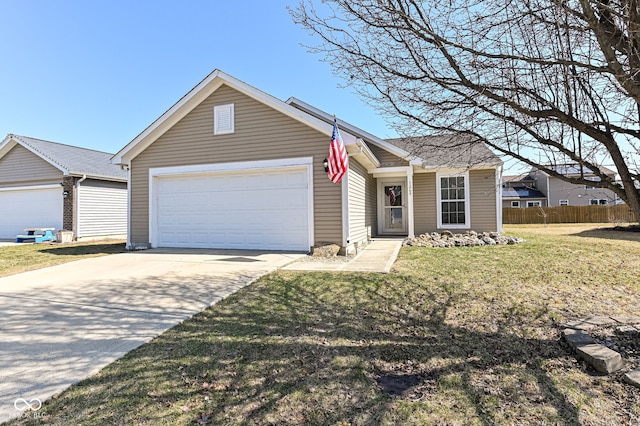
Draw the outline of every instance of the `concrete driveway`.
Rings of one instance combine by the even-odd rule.
[[[87,259],[7,277],[0,278],[0,422],[22,415],[28,402],[33,406],[96,372],[123,355],[265,274],[285,265],[304,255],[287,253],[216,250],[176,250],[156,249]]]

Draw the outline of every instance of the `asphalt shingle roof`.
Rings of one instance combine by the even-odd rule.
[[[545,167],[555,171],[560,174],[568,176],[576,175],[580,175],[583,173],[587,175],[595,174],[591,169],[585,166],[581,167],[577,164],[563,164],[559,165],[549,165]],[[598,166],[601,172],[607,175],[613,175],[616,173],[614,171],[603,166]]]
[[[515,188],[507,188],[503,189],[503,198],[519,198],[524,199],[529,198],[538,199],[543,199],[547,197],[540,191],[535,189],[523,187],[517,187]]]
[[[474,142],[464,136],[452,135],[443,135],[439,136],[429,136],[391,139],[386,139],[387,142],[398,147],[423,160],[423,166],[427,168],[447,167],[464,168],[475,166],[497,166],[502,164],[502,160],[495,154],[482,142]]]
[[[113,154],[59,143],[17,135],[9,135],[14,139],[24,144],[41,155],[45,159],[62,169],[66,170],[66,173],[72,175],[85,175],[93,177],[106,178],[113,178],[119,180],[126,180],[128,177],[127,171],[123,170],[117,165],[111,164],[110,160]]]

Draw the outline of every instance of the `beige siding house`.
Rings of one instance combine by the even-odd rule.
[[[619,204],[621,201],[613,191],[593,185],[572,183],[534,168],[527,173],[519,176],[503,176],[503,207],[517,208],[540,207],[576,206],[601,205],[610,205]],[[596,182],[600,179],[594,172],[585,167],[581,169],[577,164],[564,164],[562,165],[549,165],[545,167],[571,179],[583,179]],[[601,166],[599,171],[612,180],[616,180],[616,172]]]
[[[127,173],[109,161],[112,154],[11,134],[0,143],[0,239],[15,239],[17,235],[24,234],[26,228],[49,228],[73,231],[75,239],[91,239],[111,237],[125,238],[127,226]]]
[[[207,77],[112,158],[112,162],[129,170],[129,248],[148,247],[226,248],[309,251],[313,246],[328,243],[338,244],[344,253],[353,252],[373,237],[392,236],[412,236],[419,233],[447,230],[497,231],[501,229],[500,178],[502,162],[483,145],[475,148],[468,159],[440,137],[440,150],[426,152],[426,159],[402,146],[408,141],[384,141],[343,121],[337,121],[349,158],[349,171],[338,185],[329,180],[323,164],[328,152],[334,117],[294,98],[281,101],[216,69]],[[432,163],[436,151],[439,164]]]

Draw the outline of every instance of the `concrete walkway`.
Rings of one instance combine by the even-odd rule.
[[[213,250],[164,250],[158,249],[93,258],[0,278],[0,423],[23,414],[28,402],[35,405],[96,372],[125,354],[267,273],[277,269],[305,255],[284,253]]]
[[[402,239],[374,239],[359,253],[355,257],[342,259],[302,258],[286,266],[282,269],[286,270],[305,271],[339,271],[362,272],[373,272],[388,273],[396,259],[402,244]]]

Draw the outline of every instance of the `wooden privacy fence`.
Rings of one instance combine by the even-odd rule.
[[[511,208],[503,208],[503,224],[534,224],[557,223],[634,223],[638,220],[626,204],[612,206],[569,206],[547,207]]]

